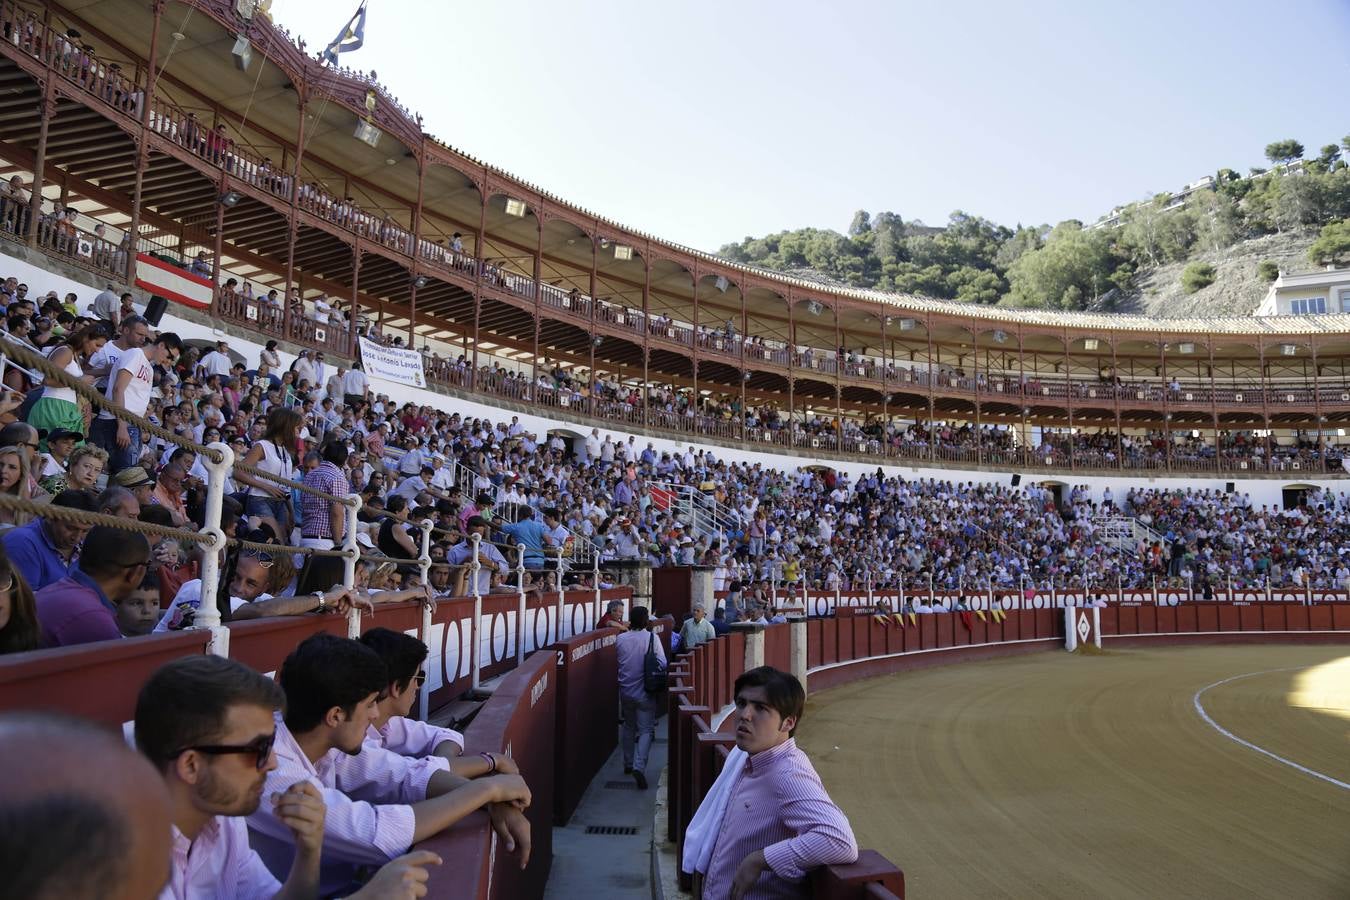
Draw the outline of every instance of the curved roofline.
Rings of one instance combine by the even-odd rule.
[[[1175,333],[1200,332],[1221,335],[1288,335],[1350,332],[1350,313],[1315,316],[1238,316],[1166,318],[1145,315],[1033,309],[1018,309],[962,303],[912,294],[825,285],[802,278],[733,261],[635,229],[576,204],[495,165],[479,159],[424,130],[422,116],[403,106],[384,85],[350,68],[328,66],[306,53],[298,40],[268,17],[257,17],[252,24],[265,22],[279,41],[289,44],[305,61],[305,67],[315,66],[334,80],[348,80],[363,88],[379,91],[411,128],[441,149],[516,185],[524,192],[549,201],[604,226],[670,250],[736,272],[757,276],[788,287],[830,296],[889,305],[902,312],[972,318],[1013,325]],[[206,0],[190,0],[203,5]]]

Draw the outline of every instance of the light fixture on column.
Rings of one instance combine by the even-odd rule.
[[[1192,342],[1182,342],[1177,345],[1178,352],[1182,354],[1193,354],[1195,350],[1195,344]]]
[[[1006,332],[1002,330],[996,330],[993,334],[993,340],[997,343],[1001,344],[1006,342],[1008,340],[1008,336]]]
[[[627,261],[633,259],[633,247],[626,245],[615,245],[614,252],[614,257],[616,260]]]
[[[413,286],[419,289],[425,288],[428,283],[428,280],[426,276],[418,275],[413,281]]]
[[[729,282],[727,278],[719,275],[715,282],[716,289],[720,292],[725,293],[729,286]]]
[[[1084,349],[1087,351],[1096,351],[1099,346],[1099,340],[1094,338],[1084,339]]]
[[[525,201],[513,198],[507,198],[505,204],[505,210],[506,214],[514,217],[523,217],[527,209]]]
[[[904,318],[900,320],[900,330],[904,331],[913,330],[917,327],[917,321],[912,318]]]
[[[1292,344],[1284,344],[1280,346],[1282,354],[1286,356],[1295,356],[1297,353],[1297,346]]]
[[[225,193],[219,198],[219,202],[224,206],[228,208],[232,208],[238,204],[242,199],[242,195],[238,191],[230,190]]]
[[[806,309],[808,313],[814,316],[819,316],[823,310],[822,304],[815,300],[809,300],[806,305]]]
[[[752,373],[747,371],[743,373],[743,381],[746,382],[751,381]]]
[[[598,335],[593,337],[592,342],[593,347],[598,348],[602,345],[603,341],[603,337]]]

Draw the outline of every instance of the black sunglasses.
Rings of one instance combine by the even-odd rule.
[[[413,679],[419,689],[424,685],[427,679],[427,674],[424,670],[418,672]]]
[[[190,750],[209,755],[253,754],[255,758],[255,766],[258,771],[264,770],[269,762],[276,737],[276,733],[262,735],[245,745],[201,745],[187,747],[173,754],[173,759]]]

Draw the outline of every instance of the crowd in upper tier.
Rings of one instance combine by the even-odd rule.
[[[274,341],[246,360],[223,342],[203,353],[169,333],[155,335],[127,295],[104,290],[83,311],[76,297],[37,296],[11,279],[0,283],[4,343],[23,345],[102,393],[114,404],[197,443],[226,442],[240,459],[274,476],[275,482],[235,470],[227,480],[224,517],[229,535],[322,548],[341,545],[348,527],[341,507],[285,486],[292,479],[339,496],[358,492],[364,503],[355,528],[363,553],[356,591],[341,590],[341,562],[234,551],[224,560],[228,598],[219,601],[224,618],[301,613],[316,607],[315,590],[328,608],[415,596],[519,590],[514,548],[523,544],[526,591],[592,587],[587,559],[647,558],[654,565],[697,563],[715,567],[717,587],[768,600],[798,590],[885,588],[969,590],[1060,584],[1104,589],[1161,583],[1192,584],[1199,595],[1221,584],[1350,588],[1350,509],[1340,493],[1314,492],[1296,509],[1253,508],[1245,495],[1150,489],[1115,497],[1080,486],[1058,496],[1032,483],[1016,489],[987,482],[916,480],[874,472],[855,477],[825,469],[778,469],[719,460],[711,449],[657,450],[652,442],[593,434],[583,439],[531,434],[517,420],[490,422],[373,393],[364,373],[307,350],[285,367]],[[0,494],[170,526],[201,527],[207,471],[197,455],[94,408],[71,388],[42,383],[39,373],[10,365],[0,433]],[[116,543],[83,525],[10,508],[0,513],[9,565],[37,601],[13,604],[0,644],[9,650],[184,627],[194,617],[201,554],[193,543],[145,535],[145,570],[133,578]],[[1153,532],[1138,542],[1100,537],[1110,516],[1135,516]],[[943,441],[987,440],[996,448],[1007,431],[943,426],[933,430]],[[421,554],[418,521],[434,520],[428,585],[407,562]],[[477,585],[470,583],[473,534],[482,537]],[[900,439],[929,438],[929,431],[910,425]]]

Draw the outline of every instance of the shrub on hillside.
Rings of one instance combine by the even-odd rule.
[[[1258,276],[1262,281],[1269,282],[1273,282],[1279,277],[1280,271],[1278,264],[1270,260],[1264,260],[1258,264],[1257,271]]]
[[[1181,285],[1187,293],[1194,293],[1212,284],[1216,278],[1216,270],[1212,264],[1196,262],[1189,265],[1185,268],[1181,276]]]

